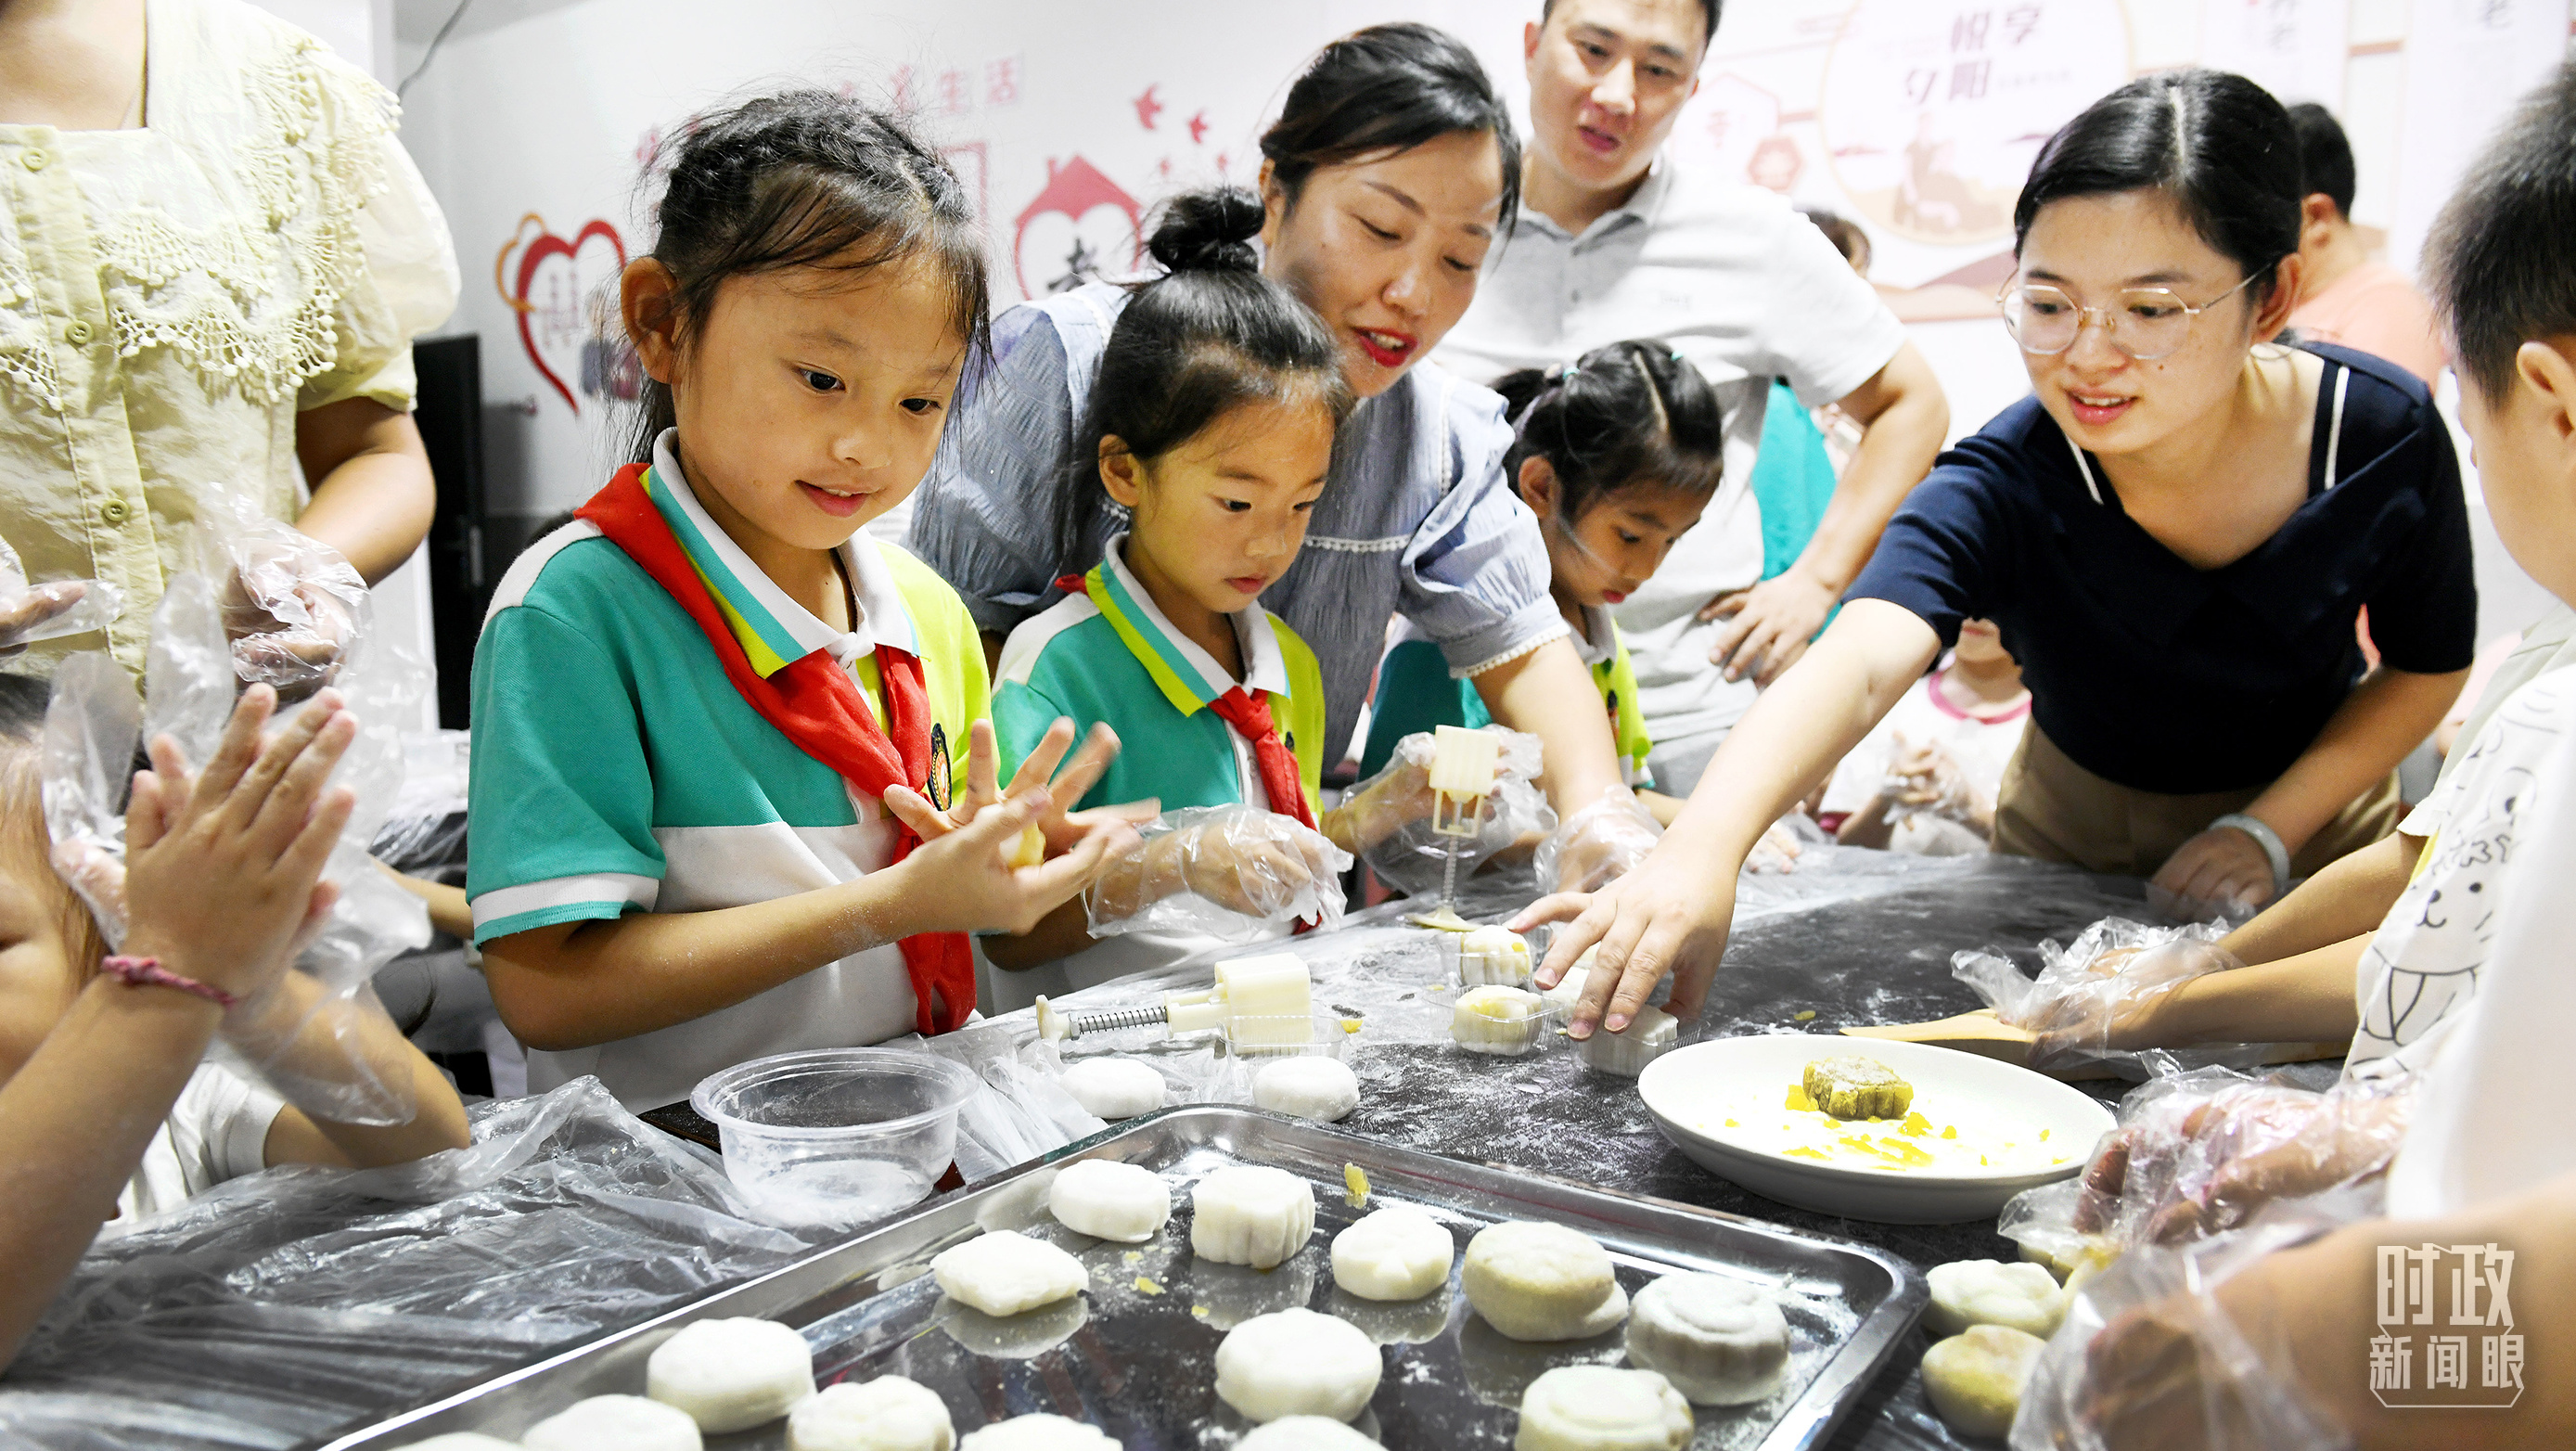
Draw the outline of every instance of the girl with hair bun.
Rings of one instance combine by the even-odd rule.
[[[2335,953],[2350,974],[2371,926],[2330,881],[2396,861],[2397,765],[2442,719],[2472,663],[2476,609],[2466,509],[2450,432],[2419,379],[2398,366],[2335,346],[2276,342],[2299,295],[2303,168],[2297,134],[2279,101],[2240,75],[2192,69],[2145,76],[2104,96],[2043,145],[2014,211],[2017,269],[1999,298],[2033,391],[1946,454],[1896,515],[1831,627],[1738,724],[1656,853],[1603,893],[1539,903],[1516,926],[1573,917],[1538,976],[1548,982],[1595,942],[1602,950],[1568,1031],[1620,1030],[1667,969],[1676,974],[1670,1012],[1697,1012],[1726,943],[1738,866],[1765,827],[1809,791],[1918,680],[1971,617],[1994,620],[2031,693],[2031,719],[1997,796],[1993,849],[2146,879],[2196,911],[2266,904],[2348,855],[2368,853],[2228,943],[2250,962]],[[2366,663],[2355,628],[2365,606],[2379,662]]]
[[[1547,792],[1567,815],[1620,785],[1616,757],[1563,620],[1549,597],[1546,545],[1502,473],[1512,435],[1499,397],[1423,361],[1469,307],[1486,253],[1513,223],[1521,174],[1519,143],[1507,109],[1472,52],[1451,35],[1421,24],[1388,24],[1361,29],[1322,48],[1288,89],[1278,118],[1263,135],[1259,194],[1222,203],[1233,217],[1220,248],[1310,309],[1354,405],[1334,439],[1325,489],[1310,511],[1311,543],[1267,587],[1262,600],[1314,649],[1322,696],[1321,737],[1300,742],[1334,765],[1351,746],[1392,617],[1414,624],[1503,724],[1541,738]],[[1063,598],[1057,582],[1095,564],[1119,521],[1101,491],[1088,420],[1098,399],[1117,393],[1110,348],[1123,312],[1161,294],[1100,281],[1020,305],[995,319],[993,370],[967,382],[910,526],[911,547],[961,594],[997,657],[1007,633]],[[1221,282],[1205,268],[1185,267],[1170,295],[1249,296],[1229,265]]]
[[[1635,672],[1611,611],[1656,573],[1677,539],[1698,521],[1722,481],[1723,422],[1717,396],[1698,369],[1661,342],[1634,339],[1597,349],[1561,368],[1520,370],[1497,381],[1516,431],[1504,465],[1518,495],[1539,519],[1551,560],[1550,594],[1599,693],[1628,782],[1656,819],[1669,824],[1682,801],[1653,791],[1646,761],[1653,747],[1639,703]],[[1472,690],[1450,679],[1427,642],[1408,637],[1392,647],[1381,667],[1362,775],[1375,774],[1402,736],[1444,724],[1480,727],[1491,720]]]
[[[1190,891],[1244,916],[1271,917],[1337,870],[1329,844],[1356,848],[1346,812],[1317,814],[1325,750],[1325,694],[1314,650],[1259,597],[1295,564],[1315,508],[1327,492],[1336,431],[1354,406],[1331,330],[1285,286],[1260,274],[1253,244],[1265,219],[1258,197],[1237,187],[1188,192],[1169,203],[1148,245],[1164,274],[1133,288],[1110,333],[1059,498],[1059,557],[1091,564],[1059,581],[1066,597],[1013,630],[1000,656],[994,713],[1004,763],[1036,750],[1058,718],[1114,730],[1124,749],[1081,805],[1154,799],[1171,818],[1085,902],[1070,903],[1026,936],[985,938],[987,956],[1010,971],[1061,960],[1063,987],[1078,987],[1172,960],[1207,943],[1198,933],[1159,931],[1110,932],[1094,947],[1092,929]],[[1003,997],[1057,986],[1024,976]]]

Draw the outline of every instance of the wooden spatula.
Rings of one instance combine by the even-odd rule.
[[[1909,1024],[1845,1027],[1839,1031],[1850,1036],[1929,1044],[1969,1052],[2025,1066],[2036,1036],[2026,1030],[2002,1023],[1992,1009],[1983,1009],[1945,1019]],[[2263,1061],[2269,1065],[2340,1057],[2348,1045],[2337,1043],[2275,1044]],[[2049,1076],[2069,1081],[2117,1077],[2108,1065],[2089,1064],[2049,1071]]]

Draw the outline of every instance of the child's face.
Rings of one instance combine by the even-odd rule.
[[[2013,657],[2001,646],[1999,628],[1989,620],[1973,618],[1962,621],[1954,654],[1958,660],[1972,664],[1995,663],[2011,663]]]
[[[1633,485],[1598,496],[1570,526],[1555,503],[1553,473],[1543,458],[1524,460],[1521,491],[1545,524],[1555,592],[1583,606],[1617,606],[1655,574],[1677,538],[1698,522],[1707,502],[1650,485]]]
[[[1146,464],[1120,455],[1103,461],[1103,479],[1113,498],[1134,512],[1128,548],[1132,567],[1141,552],[1149,562],[1139,568],[1176,587],[1204,609],[1227,614],[1248,607],[1292,566],[1301,547],[1314,505],[1325,487],[1333,440],[1332,416],[1323,405],[1255,403],[1232,409],[1191,439]]]
[[[78,900],[18,829],[0,829],[0,898],[0,1083],[15,1075],[69,1009],[81,988],[80,974],[74,971],[72,930],[80,912]]]
[[[2491,403],[2475,380],[2461,373],[2461,421],[2469,435],[2480,486],[2501,539],[2516,562],[2561,601],[2576,602],[2576,443],[2567,432],[2576,403],[2576,338],[2524,344],[2508,396]]]
[[[937,448],[964,357],[948,286],[928,259],[906,258],[854,273],[796,269],[728,278],[687,342],[649,326],[637,329],[639,351],[650,374],[672,386],[684,468],[711,513],[758,560],[768,548],[831,550],[908,496],[924,475]],[[629,278],[629,317],[635,317],[635,281]]]

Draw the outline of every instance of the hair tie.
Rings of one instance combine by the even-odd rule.
[[[1555,378],[1555,386],[1561,387],[1581,370],[1580,360],[1564,364]]]

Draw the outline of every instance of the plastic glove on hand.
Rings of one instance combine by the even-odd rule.
[[[1578,810],[1558,826],[1538,847],[1533,861],[1538,882],[1557,891],[1591,893],[1626,874],[1652,851],[1663,829],[1627,787],[1611,787],[1596,801]]]
[[[1295,922],[1339,923],[1344,901],[1339,878],[1353,859],[1318,832],[1285,815],[1242,806],[1183,809],[1146,825],[1141,841],[1115,857],[1083,896],[1091,934],[1096,937],[1143,931],[1190,932],[1243,942],[1273,936]]]

